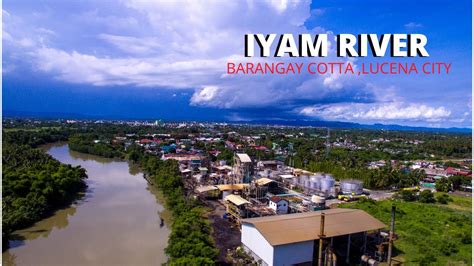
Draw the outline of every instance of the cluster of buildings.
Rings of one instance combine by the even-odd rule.
[[[426,176],[423,181],[422,184],[423,187],[430,189],[434,188],[436,181],[445,178],[449,178],[455,175],[465,176],[466,177],[472,179],[472,172],[470,169],[460,168],[449,166],[447,167],[428,162],[416,162],[409,168],[414,169],[418,169],[423,170]],[[467,191],[472,191],[472,186],[462,186],[463,189]]]
[[[158,156],[163,160],[177,160],[180,172],[188,189],[193,191],[196,197],[206,201],[214,201],[225,206],[225,212],[222,217],[240,229],[242,246],[247,252],[263,265],[314,265],[321,257],[327,265],[359,263],[365,259],[367,264],[374,264],[387,259],[389,238],[380,230],[388,227],[362,210],[340,209],[329,208],[330,202],[349,201],[365,196],[361,181],[355,180],[346,180],[336,181],[332,175],[324,173],[315,173],[285,165],[284,160],[279,160],[278,155],[289,155],[292,151],[291,143],[284,149],[272,142],[272,147],[262,145],[262,135],[253,135],[243,136],[235,132],[221,133],[215,131],[211,133],[189,133],[180,135],[163,133],[140,136],[133,134],[113,138],[112,143],[122,143],[126,148],[133,144],[142,146],[146,152]],[[422,163],[412,163],[409,170],[423,169],[429,179],[436,179],[440,176],[448,176],[456,174],[471,175],[470,171],[451,167],[441,169],[432,164]],[[332,147],[342,147],[352,149],[361,148],[350,141],[343,140],[328,144]],[[388,163],[394,165],[398,162],[375,161],[369,164],[369,168],[383,168]],[[256,154],[265,154],[270,152],[274,155],[271,159],[259,158]],[[230,158],[225,158],[219,155],[230,151]],[[174,127],[187,127],[180,124]]]
[[[342,209],[328,209],[325,201],[338,195],[361,195],[363,191],[361,182],[354,180],[337,181],[330,175],[322,173],[314,173],[285,166],[282,162],[271,160],[254,162],[248,154],[235,152],[231,167],[226,168],[222,176],[227,183],[223,184],[213,184],[211,179],[195,188],[197,195],[204,200],[217,200],[226,206],[224,218],[232,221],[240,228],[242,248],[263,265],[312,265],[322,258],[325,264],[331,265],[351,263],[356,256],[360,259],[363,254],[375,264],[376,258],[384,260],[389,241],[379,231],[387,226],[362,210]],[[318,254],[319,246],[324,251]],[[325,219],[324,225],[321,225],[321,219]]]
[[[401,162],[394,160],[388,162],[384,160],[377,161],[368,162],[367,167],[370,169],[377,169],[385,167],[389,165],[393,168],[398,168],[403,169],[406,171],[419,171],[423,172],[427,176],[421,181],[421,186],[427,189],[434,189],[436,181],[445,178],[449,178],[456,175],[464,176],[468,178],[472,178],[472,170],[466,167],[462,167],[463,162],[459,163],[459,167],[447,166],[440,162],[424,161],[407,161]],[[472,191],[472,186],[464,186],[464,190]],[[466,163],[471,163],[471,160]]]

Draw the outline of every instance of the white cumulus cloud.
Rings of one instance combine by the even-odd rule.
[[[23,60],[34,68],[64,82],[97,86],[124,86],[192,90],[189,105],[232,109],[270,107],[286,108],[301,115],[326,119],[340,119],[366,121],[383,120],[442,120],[450,116],[450,111],[444,107],[431,107],[426,104],[400,104],[404,100],[396,94],[396,88],[380,88],[361,77],[335,74],[321,75],[226,75],[226,65],[227,61],[240,62],[292,62],[291,58],[244,58],[244,35],[248,33],[294,33],[329,33],[330,49],[328,58],[299,58],[298,62],[346,62],[350,60],[335,57],[334,34],[329,30],[314,25],[310,30],[304,25],[307,20],[324,14],[324,9],[310,9],[310,0],[295,0],[231,1],[209,0],[204,4],[200,1],[157,1],[123,0],[117,2],[97,3],[81,2],[81,10],[59,22],[54,15],[65,10],[48,9],[48,14],[40,16],[16,16],[14,10],[4,11],[4,56],[10,63],[7,73],[17,71],[14,60]],[[412,22],[404,26],[414,28],[421,27],[421,24]],[[46,1],[45,5],[55,6],[55,1]],[[397,103],[387,103],[387,98],[393,99]]]
[[[399,102],[392,102],[390,103],[369,103],[365,104],[361,103],[337,104],[309,106],[299,109],[299,113],[306,116],[319,118],[329,120],[358,121],[375,122],[382,122],[382,123],[398,121],[419,121],[438,122],[446,119],[450,117],[451,111],[442,106],[434,107],[423,104],[418,104],[412,103],[408,104]]]

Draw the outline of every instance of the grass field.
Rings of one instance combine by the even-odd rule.
[[[395,232],[399,235],[399,239],[395,241],[396,254],[396,259],[404,262],[404,265],[472,265],[471,245],[472,237],[471,233],[472,227],[472,218],[471,213],[472,199],[468,197],[450,195],[452,201],[448,205],[432,204],[427,204],[415,202],[404,202],[387,200],[376,202],[366,201],[343,204],[339,207],[348,208],[355,208],[364,210],[388,225],[390,224],[391,210],[391,206],[394,202],[397,208],[396,215]]]

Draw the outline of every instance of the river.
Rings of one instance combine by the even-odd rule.
[[[87,170],[88,177],[87,181],[88,187],[86,192],[68,208],[56,211],[53,215],[38,222],[34,226],[14,232],[14,240],[10,241],[11,248],[2,254],[4,265],[160,265],[167,260],[164,252],[170,232],[169,227],[165,224],[160,226],[160,215],[166,216],[167,214],[159,200],[156,191],[147,182],[138,168],[130,167],[127,162],[74,152],[69,150],[66,143],[45,146],[48,153],[61,162],[75,166],[80,165]]]

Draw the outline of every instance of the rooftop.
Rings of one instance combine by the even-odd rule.
[[[241,197],[240,196],[231,194],[231,195],[226,196],[225,200],[230,202],[238,206],[245,204],[250,204],[250,202]]]
[[[294,175],[288,174],[282,174],[284,175],[279,175],[281,178],[286,179],[290,179],[296,177]]]
[[[242,220],[242,225],[253,225],[264,237],[272,246],[274,246],[319,239],[320,222],[321,218],[321,213],[324,212],[325,216],[325,225],[324,234],[328,237],[333,237],[380,229],[387,226],[364,211],[355,209],[329,209],[329,210],[292,214],[262,217],[246,219]]]
[[[196,188],[196,191],[199,193],[203,193],[211,191],[217,190],[219,189],[215,186],[211,186],[213,185],[209,186],[200,186]]]
[[[275,182],[274,180],[264,177],[259,179],[258,178],[255,182],[258,184],[256,185],[262,186],[266,185],[270,183]]]
[[[278,196],[272,196],[270,199],[270,201],[277,203],[282,200],[289,201],[283,198]]]
[[[233,190],[243,190],[244,188],[249,186],[249,184],[241,183],[239,184],[226,184],[216,185],[220,191]]]
[[[250,163],[251,161],[251,159],[247,154],[243,153],[237,153],[236,155],[239,159],[241,162],[246,163]]]

